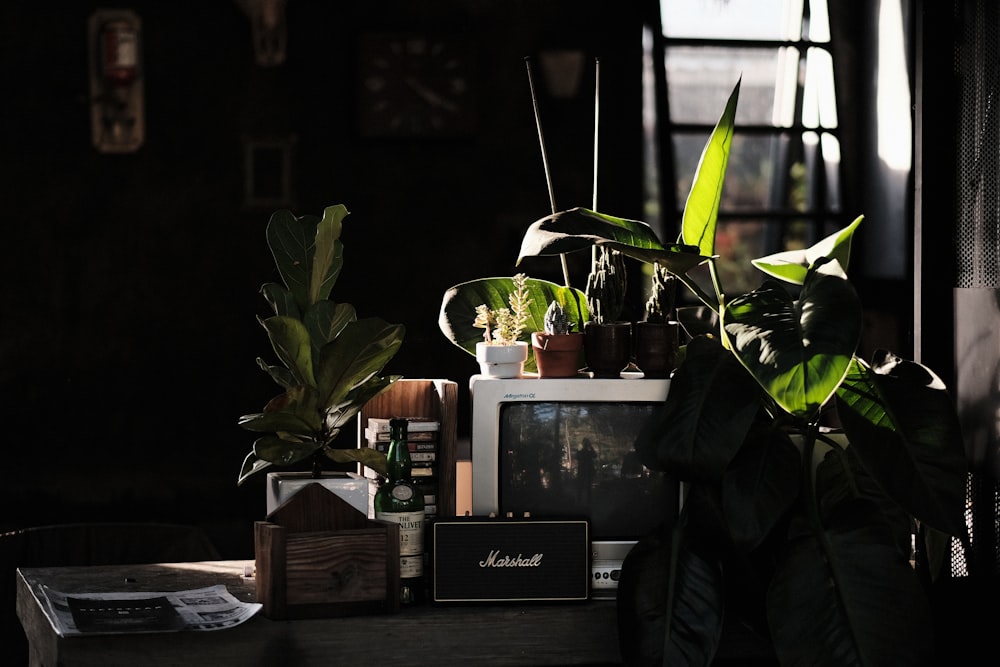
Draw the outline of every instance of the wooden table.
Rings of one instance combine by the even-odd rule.
[[[299,665],[364,665],[373,663],[419,665],[609,665],[620,664],[614,601],[595,601],[566,605],[424,606],[396,614],[293,621],[272,621],[259,614],[240,626],[219,631],[59,637],[42,608],[40,591],[43,584],[66,593],[185,590],[223,583],[240,601],[255,602],[255,580],[242,574],[253,561],[214,561],[206,562],[146,565],[18,569],[17,612],[29,641],[30,665],[50,667],[134,665],[153,667],[168,665],[249,665],[293,667]]]

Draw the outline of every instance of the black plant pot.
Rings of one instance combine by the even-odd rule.
[[[584,353],[588,369],[592,372],[594,377],[617,378],[628,365],[631,357],[632,337],[632,324],[626,320],[606,323],[586,322],[584,329]]]
[[[635,348],[636,364],[646,378],[668,378],[676,366],[676,358],[679,341],[679,324],[675,322],[637,322],[635,329]]]

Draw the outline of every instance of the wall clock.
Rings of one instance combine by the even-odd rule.
[[[428,34],[371,33],[360,36],[359,43],[358,127],[363,136],[402,137],[461,137],[473,134],[477,124],[474,51],[471,42],[463,38]]]

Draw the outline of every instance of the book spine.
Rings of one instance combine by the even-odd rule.
[[[419,431],[421,432],[409,433],[407,437],[409,441],[425,441],[432,442],[437,440],[437,431]],[[375,431],[367,427],[364,431],[365,439],[371,441],[377,441],[390,442],[390,436],[388,432],[383,432]]]
[[[440,422],[426,418],[412,417],[407,418],[408,423],[407,428],[408,434],[419,432],[437,431],[440,430]],[[389,432],[389,424],[390,418],[385,418],[369,417],[367,428],[379,433],[385,432]]]

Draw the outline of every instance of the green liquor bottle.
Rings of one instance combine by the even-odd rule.
[[[400,554],[400,603],[406,605],[422,602],[425,596],[424,583],[424,497],[413,483],[411,477],[412,465],[408,444],[407,419],[394,417],[390,422],[390,442],[387,454],[387,481],[378,488],[374,501],[375,518],[399,524]]]

